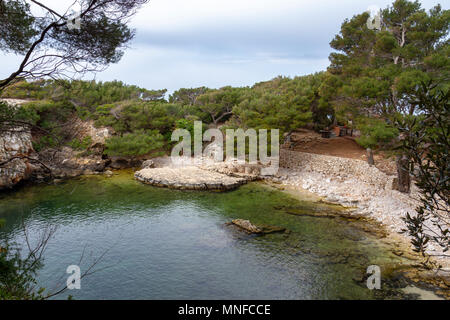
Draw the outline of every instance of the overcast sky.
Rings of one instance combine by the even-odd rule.
[[[227,85],[240,86],[252,85],[256,82],[268,80],[279,75],[290,76],[302,75],[325,70],[329,63],[328,56],[331,51],[329,43],[338,31],[344,19],[367,10],[371,6],[385,7],[393,1],[385,0],[212,0],[150,0],[132,20],[132,27],[136,28],[137,34],[121,61],[95,76],[98,80],[112,80],[116,79],[150,89],[166,88],[170,91],[183,87],[196,87],[200,86],[219,87]],[[0,63],[1,77],[5,77],[17,65],[19,57],[0,55]],[[62,12],[67,0],[42,0],[43,3]],[[427,10],[440,2],[447,8],[443,1],[435,0],[422,0],[423,5]]]

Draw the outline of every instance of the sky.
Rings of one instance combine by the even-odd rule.
[[[120,62],[110,66],[107,70],[85,78],[106,81],[115,79],[149,89],[168,89],[170,93],[177,89],[204,86],[216,88],[228,85],[237,86],[248,86],[257,82],[269,80],[279,75],[292,77],[326,70],[329,63],[328,57],[332,50],[328,44],[338,32],[343,21],[374,6],[384,8],[393,2],[391,0],[150,0],[129,23],[136,31],[136,35]],[[0,77],[6,77],[20,61],[20,57],[0,54]],[[62,13],[72,1],[60,0],[41,0],[45,5]],[[446,8],[444,1],[434,0],[422,0],[423,7],[428,9],[440,2]]]

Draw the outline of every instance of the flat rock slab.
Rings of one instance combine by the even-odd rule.
[[[230,177],[224,174],[201,169],[194,166],[185,166],[187,167],[171,168],[166,167],[162,168],[148,168],[135,172],[135,178],[144,183],[156,186],[184,190],[199,190],[222,191],[232,190],[247,182],[249,179],[242,178]]]

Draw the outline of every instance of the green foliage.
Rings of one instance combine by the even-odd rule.
[[[382,30],[370,30],[367,26],[368,13],[362,13],[344,21],[339,34],[330,43],[331,47],[337,51],[330,55],[331,64],[328,71],[340,80],[335,82],[336,86],[329,86],[325,88],[329,93],[331,102],[337,113],[349,119],[362,115],[375,114],[386,117],[398,112],[412,115],[416,109],[406,101],[405,97],[414,90],[420,81],[425,81],[430,78],[441,79],[448,79],[450,66],[448,37],[450,21],[450,10],[444,10],[438,5],[427,12],[423,9],[418,1],[396,0],[392,5],[382,11]]]
[[[12,0],[6,1],[0,0],[0,23],[2,27],[0,29],[0,50],[21,54],[31,45],[31,39],[38,33],[34,28],[35,18],[28,14],[30,9],[30,5],[24,1]]]
[[[122,57],[127,44],[134,36],[135,32],[127,26],[129,19],[146,0],[125,1],[119,0],[97,1],[83,8],[83,22],[79,28],[70,28],[65,21],[70,19],[69,8],[68,6],[62,16],[52,14],[36,14],[36,10],[26,0],[14,0],[8,1],[0,0],[0,22],[2,27],[0,31],[0,51],[11,52],[25,57],[10,76],[0,82],[0,89],[5,88],[21,77],[37,78],[63,76],[82,72],[99,70],[110,63],[117,63]],[[33,1],[33,5],[44,7],[46,11],[52,11],[37,1]]]
[[[63,129],[61,125],[67,122],[74,112],[73,106],[64,101],[57,102],[50,100],[40,100],[27,103],[15,108],[15,120],[23,121],[29,125],[32,129],[36,130],[33,143],[35,150],[38,151],[48,147],[55,147],[62,144],[68,139],[70,139],[70,133]]]
[[[421,204],[417,209],[417,215],[407,214],[404,218],[407,227],[404,231],[410,236],[415,250],[426,256],[425,251],[430,242],[440,245],[445,253],[450,249],[450,227],[448,219],[450,213],[448,207],[450,200],[450,159],[449,155],[450,149],[450,118],[449,114],[450,106],[449,100],[450,96],[450,91],[438,89],[437,85],[429,81],[421,84],[409,97],[409,101],[416,106],[420,112],[418,116],[402,117],[397,117],[396,124],[402,135],[402,143],[399,149],[410,159],[412,166],[417,169],[411,173],[415,176],[416,184],[421,192]]]
[[[29,254],[22,257],[20,248],[6,240],[0,240],[0,300],[34,300],[43,299],[44,288],[36,289],[36,273],[42,266],[42,261],[35,256],[39,254],[41,249],[45,247],[46,240],[42,241],[43,247],[37,247],[33,254]],[[0,219],[0,229],[4,226],[6,220]]]
[[[76,138],[67,144],[75,150],[86,150],[91,146],[92,142],[92,138],[90,136],[86,136],[82,139]]]
[[[58,140],[54,137],[50,135],[44,135],[37,138],[32,142],[34,150],[38,152],[43,150],[47,148],[52,148],[56,147],[60,144]]]
[[[39,100],[50,100],[56,102],[65,101],[78,109],[80,113],[91,112],[95,112],[96,108],[101,105],[110,104],[128,100],[147,101],[164,101],[164,96],[167,90],[148,90],[131,85],[127,85],[120,81],[101,82],[73,80],[74,81],[58,80],[40,80],[31,82],[23,80],[17,82],[3,90],[0,95],[4,98],[9,98]]]
[[[33,99],[38,101],[25,106],[15,115],[45,129],[65,143],[78,143],[56,128],[74,114],[84,120],[93,119],[97,126],[111,126],[120,137],[131,132],[158,130],[167,143],[174,128],[189,126],[191,120],[200,120],[207,124],[237,128],[279,128],[282,134],[306,126],[318,130],[337,124],[346,124],[350,119],[363,132],[358,141],[364,147],[386,147],[397,133],[396,129],[387,125],[385,120],[398,113],[414,115],[416,107],[408,103],[406,97],[413,92],[420,83],[429,79],[443,80],[441,87],[448,87],[450,68],[448,33],[450,11],[437,6],[428,11],[423,10],[419,3],[405,0],[395,0],[393,4],[382,11],[383,30],[371,30],[367,28],[368,12],[359,14],[343,22],[340,31],[330,43],[335,52],[330,55],[331,64],[327,72],[294,78],[278,77],[269,81],[258,83],[251,87],[210,89],[205,87],[193,88],[181,88],[170,95],[168,103],[165,99],[166,90],[149,90],[115,81],[110,82],[41,80],[32,82],[18,81],[2,92],[2,97]],[[35,143],[42,147],[53,144],[52,139],[43,138]]]
[[[128,132],[133,132],[137,130],[158,130],[164,134],[174,129],[176,120],[181,118],[186,113],[182,106],[159,101],[153,102],[131,101],[126,102],[118,103],[114,105],[106,105],[98,107],[93,116],[96,121],[97,126],[112,126],[116,132],[122,134]]]
[[[130,100],[143,101],[164,101],[164,96],[167,90],[148,90],[131,85],[127,85],[120,81],[103,82],[87,81],[73,81],[64,83],[65,90],[64,91],[63,97],[77,106],[86,108],[89,112],[94,112],[98,106]]]
[[[121,136],[114,136],[107,139],[106,144],[105,154],[112,156],[128,156],[132,157],[150,154],[150,153],[154,153],[155,150],[161,149],[164,145],[164,138],[157,130],[147,131],[142,130],[138,130],[133,133],[127,133]]]
[[[111,111],[114,107],[114,105],[112,104],[105,104],[107,105],[102,105],[96,108],[95,113],[96,115],[101,116],[107,116],[111,115]]]
[[[5,242],[0,248],[0,300],[34,300],[44,298],[42,296],[44,289],[40,289],[36,291],[34,289],[37,283],[36,278],[36,273],[42,265],[41,261],[37,261],[31,257],[25,258],[21,258],[20,249]]]
[[[235,127],[252,128],[258,129],[262,128],[271,129],[269,128],[280,129],[281,133],[290,131],[304,126],[312,121],[312,107],[317,105],[319,101],[318,91],[320,83],[315,83],[316,77],[321,77],[318,75],[311,76],[294,78],[294,79],[279,77],[271,81],[259,83],[251,88],[246,88],[239,104],[233,108],[233,117],[229,123]]]
[[[207,115],[206,122],[213,122],[216,126],[220,122],[224,122],[231,117],[233,107],[238,105],[244,98],[244,88],[235,88],[229,86],[216,90],[210,90],[204,93],[198,97],[195,104],[199,110]]]
[[[185,129],[189,131],[192,138],[194,135],[194,121],[186,119],[180,119],[176,121],[176,128],[174,129]]]
[[[378,119],[362,119],[358,121],[359,125],[357,127],[361,132],[361,137],[357,138],[356,140],[358,144],[365,148],[374,148],[384,146],[389,143],[393,141],[393,139],[397,137],[399,133],[397,129],[389,125],[385,121]]]
[[[34,121],[34,125],[35,124],[45,129],[49,129],[53,128],[57,124],[66,122],[73,113],[73,106],[64,101],[57,102],[50,100],[39,100],[23,104],[19,110],[26,115],[29,115],[27,121]]]
[[[205,87],[200,87],[198,88],[192,88],[188,89],[186,88],[182,88],[174,92],[169,98],[169,102],[174,103],[178,103],[184,105],[192,105],[196,104],[197,100],[198,97],[203,94],[207,92],[209,89]]]
[[[50,147],[66,144],[77,149],[83,149],[89,141],[79,141],[70,136],[69,132],[62,130],[63,125],[75,114],[83,120],[94,119],[97,126],[110,126],[119,134],[141,130],[159,130],[165,134],[172,130],[175,125],[175,121],[184,115],[183,107],[179,105],[167,104],[163,98],[167,90],[148,90],[133,86],[126,85],[119,81],[106,82],[84,81],[60,81],[46,80],[33,82],[19,81],[2,92],[2,97],[33,99],[29,103],[25,103],[19,108],[12,108],[4,104],[0,104],[0,121],[2,115],[10,117],[13,113],[16,120],[23,120],[30,124],[45,130],[40,130],[33,143],[37,151]]]
[[[32,124],[36,124],[40,118],[36,110],[27,107],[23,108],[18,108],[10,105],[6,103],[0,101],[0,124],[8,122],[26,122]]]

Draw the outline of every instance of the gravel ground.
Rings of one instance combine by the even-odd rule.
[[[281,168],[274,180],[284,185],[299,187],[315,193],[329,201],[356,208],[355,213],[376,219],[387,227],[389,231],[398,233],[406,227],[401,219],[406,213],[415,214],[415,209],[418,205],[419,192],[414,184],[410,194],[404,194],[392,189],[392,183],[394,176],[387,175],[375,167],[369,166],[367,162],[359,160],[291,151],[288,151],[291,158],[295,157],[295,161],[287,161],[289,168]],[[429,244],[428,253],[432,255],[443,255],[442,249],[437,245]],[[445,258],[439,260],[447,270],[450,266],[450,258]]]

